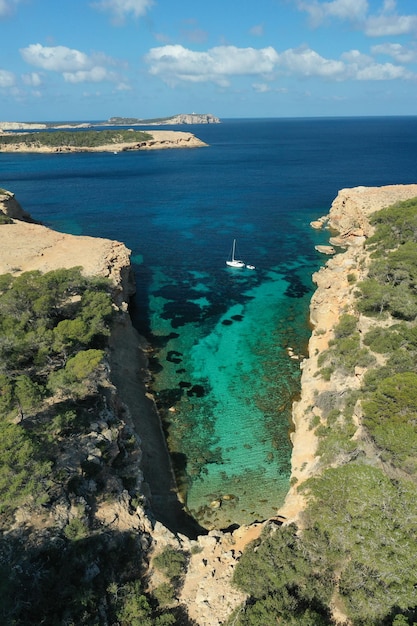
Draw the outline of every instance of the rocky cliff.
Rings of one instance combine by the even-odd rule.
[[[402,200],[417,197],[417,184],[376,187],[359,187],[340,190],[330,209],[329,214],[312,223],[312,227],[329,229],[330,243],[339,251],[312,277],[317,287],[310,304],[310,319],[312,326],[312,332],[309,344],[309,357],[302,363],[301,394],[300,400],[294,404],[293,411],[294,432],[292,436],[293,449],[292,454],[292,486],[280,513],[290,521],[299,521],[299,516],[304,507],[304,500],[296,488],[303,482],[320,469],[320,459],[316,454],[317,440],[311,425],[314,416],[320,418],[321,412],[315,401],[321,392],[328,391],[342,394],[346,388],[359,389],[364,372],[358,369],[350,379],[333,377],[329,382],[317,376],[319,355],[328,348],[330,342],[334,337],[334,328],[342,314],[354,312],[354,299],[355,283],[362,280],[367,274],[368,253],[364,246],[365,239],[372,234],[373,230],[368,218],[374,212]],[[370,319],[360,316],[358,322],[359,329],[366,331]],[[356,416],[358,428],[360,427],[360,416]]]
[[[194,113],[190,114],[183,114],[177,115],[171,118],[168,118],[162,123],[167,124],[175,125],[184,124],[207,124],[218,123],[220,122],[219,118],[214,116],[210,114],[197,114]]]
[[[29,214],[24,211],[11,192],[0,190],[0,212],[14,219],[11,224],[1,224],[0,270],[0,274],[10,273],[15,274],[26,271],[37,270],[44,272],[60,268],[69,268],[81,265],[86,276],[100,275],[110,279],[114,285],[115,296],[119,305],[126,311],[128,301],[135,290],[134,279],[130,264],[130,251],[121,242],[84,236],[75,236],[54,231],[34,222]]]

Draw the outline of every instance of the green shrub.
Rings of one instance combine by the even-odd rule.
[[[69,522],[64,529],[64,533],[67,538],[72,541],[77,541],[83,539],[87,536],[89,531],[88,527],[84,521],[79,518],[72,518]]]
[[[376,327],[367,332],[364,338],[365,345],[369,346],[372,351],[384,354],[398,349],[403,341],[401,335],[397,332],[387,328]]]
[[[157,568],[163,571],[170,581],[178,581],[184,574],[187,561],[187,557],[184,553],[169,546],[168,546],[154,558],[154,563]]]
[[[104,351],[91,349],[78,352],[77,354],[67,361],[64,368],[50,374],[48,381],[48,387],[52,392],[61,391],[66,394],[85,395],[88,391],[91,385],[94,385],[93,377],[104,356]]]
[[[172,586],[168,583],[163,583],[154,590],[153,595],[161,606],[169,606],[174,602],[175,598],[175,591]]]
[[[355,316],[347,314],[342,314],[337,325],[334,330],[335,338],[339,339],[348,337],[357,331],[357,319]]]
[[[383,452],[386,458],[407,471],[417,472],[417,433],[416,429],[417,417],[417,374],[413,372],[404,372],[384,379],[379,382],[375,391],[370,395],[369,399],[363,401],[364,422],[375,440],[378,446]]]
[[[35,504],[40,504],[48,501],[48,490],[52,467],[52,462],[43,459],[40,447],[31,435],[22,425],[10,423],[4,417],[0,422],[0,511],[13,510],[29,499]]]

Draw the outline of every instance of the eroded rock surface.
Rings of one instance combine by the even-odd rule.
[[[312,227],[319,228],[327,227],[334,236],[329,239],[332,245],[343,247],[344,251],[334,256],[325,263],[327,264],[312,276],[317,288],[310,302],[310,318],[313,328],[309,344],[309,358],[302,363],[301,392],[300,401],[295,403],[293,409],[293,420],[295,428],[292,438],[293,447],[292,456],[292,486],[284,504],[279,513],[291,521],[297,521],[305,503],[302,495],[297,492],[297,486],[315,473],[319,466],[319,459],[316,455],[317,440],[310,422],[315,415],[320,416],[320,411],[316,404],[316,398],[322,391],[332,391],[340,394],[348,386],[352,389],[360,388],[362,372],[358,372],[348,380],[334,377],[329,382],[316,375],[319,369],[318,358],[321,353],[328,348],[330,340],[334,338],[334,329],[343,313],[354,313],[355,284],[365,278],[367,272],[368,254],[364,245],[366,238],[372,234],[373,230],[368,217],[376,211],[401,201],[417,197],[417,184],[412,185],[394,185],[379,187],[359,187],[341,190],[332,204],[329,214],[312,223]],[[368,320],[362,316],[358,322],[365,329]]]

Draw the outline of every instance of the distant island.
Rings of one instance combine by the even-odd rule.
[[[62,129],[69,128],[79,129],[107,126],[139,126],[160,125],[207,124],[220,123],[220,119],[210,114],[202,114],[193,113],[189,114],[180,114],[168,117],[152,118],[146,119],[131,117],[112,117],[105,121],[71,122],[0,122],[0,131],[33,130]]]
[[[181,148],[195,148],[208,146],[193,134],[188,132],[165,130],[146,131],[120,128],[121,129],[103,129],[99,130],[89,129],[63,129],[52,132],[40,130],[4,131],[0,133],[0,152],[47,153],[92,152],[111,152],[116,153],[130,151]]]

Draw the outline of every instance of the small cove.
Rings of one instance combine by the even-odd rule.
[[[288,347],[297,355],[305,355],[309,335],[308,306],[314,287],[311,276],[325,260],[313,247],[327,241],[327,234],[312,231],[308,223],[326,212],[341,187],[416,182],[414,128],[417,119],[383,118],[371,120],[235,120],[205,127],[194,127],[190,130],[209,144],[208,148],[147,153],[47,155],[0,155],[4,187],[13,191],[23,206],[37,219],[58,230],[122,240],[131,248],[138,289],[133,316],[135,326],[153,346],[153,390],[163,417],[181,491],[192,514],[206,527],[247,523],[273,515],[286,494],[289,482],[291,404],[299,389],[299,361],[289,358]],[[256,271],[228,269],[224,264],[235,236],[243,258],[256,266]],[[371,141],[376,134],[380,139],[377,147]]]

